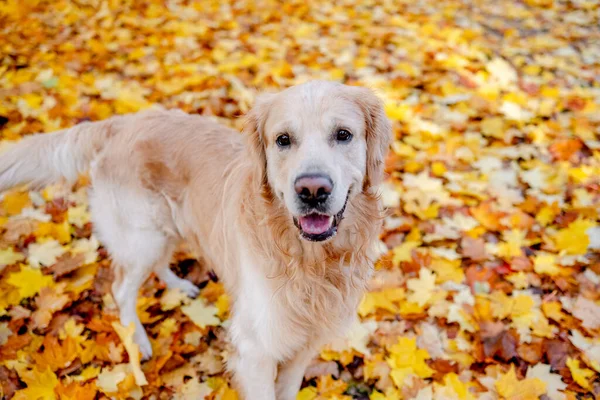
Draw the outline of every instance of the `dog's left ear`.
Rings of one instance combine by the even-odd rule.
[[[351,87],[354,99],[361,108],[365,117],[366,131],[367,156],[366,167],[366,173],[363,190],[367,190],[372,187],[377,186],[383,181],[385,159],[392,139],[392,129],[391,124],[385,113],[382,101],[375,94],[371,89],[360,87]]]
[[[247,150],[254,166],[257,168],[256,173],[258,181],[261,185],[267,183],[267,162],[265,150],[264,135],[264,127],[268,114],[269,109],[276,94],[263,94],[257,98],[254,105],[250,111],[246,114],[243,131],[246,138]]]

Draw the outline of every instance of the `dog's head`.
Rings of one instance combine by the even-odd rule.
[[[292,87],[277,94],[262,95],[248,115],[245,132],[250,142],[250,151],[259,170],[259,177],[275,198],[285,205],[302,238],[311,241],[324,241],[334,236],[343,217],[348,201],[361,192],[369,190],[382,181],[384,160],[391,138],[391,125],[384,112],[381,101],[369,89],[322,81],[313,81]]]

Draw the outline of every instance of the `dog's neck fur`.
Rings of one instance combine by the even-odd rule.
[[[260,176],[250,174],[247,184],[241,189],[239,207],[239,221],[246,226],[245,232],[253,232],[247,243],[255,253],[261,254],[263,259],[273,261],[261,267],[276,287],[281,287],[280,294],[295,308],[301,307],[297,315],[327,318],[331,325],[339,325],[334,321],[337,317],[334,310],[338,310],[341,318],[353,313],[362,294],[365,289],[373,267],[373,243],[377,239],[382,219],[378,198],[368,190],[360,193],[349,199],[344,218],[340,223],[338,234],[325,243],[310,242],[300,238],[299,232],[286,208],[272,193],[268,185]],[[305,313],[307,306],[314,312]],[[340,305],[349,309],[339,310]]]

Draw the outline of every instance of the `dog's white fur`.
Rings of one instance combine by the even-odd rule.
[[[249,114],[244,136],[202,117],[188,115],[180,111],[153,111],[114,117],[101,122],[84,123],[67,130],[27,137],[0,156],[0,191],[27,182],[40,186],[64,177],[73,179],[90,168],[93,185],[89,195],[95,231],[111,256],[116,270],[113,293],[120,310],[121,324],[136,324],[135,339],[145,357],[151,356],[152,346],[136,313],[136,292],[153,271],[170,287],[179,288],[191,296],[199,294],[195,285],[176,276],[168,267],[175,245],[183,238],[214,268],[233,299],[230,336],[236,351],[228,363],[243,398],[294,400],[306,366],[321,346],[345,330],[354,317],[355,310],[372,268],[371,247],[380,229],[380,208],[375,189],[382,179],[384,158],[390,141],[391,129],[380,102],[371,90],[315,80],[260,99]],[[292,182],[303,172],[326,172],[335,183],[329,204],[332,215],[341,211],[347,195],[348,201],[337,235],[325,242],[310,242],[301,238],[292,218],[300,214]],[[341,125],[355,135],[350,143],[341,144],[332,139],[332,132]],[[284,131],[293,137],[292,146],[284,151],[275,144],[276,136]]]

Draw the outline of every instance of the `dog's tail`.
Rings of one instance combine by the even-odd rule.
[[[9,147],[0,154],[0,192],[18,185],[29,183],[34,187],[40,187],[57,181],[64,177],[70,181],[75,181],[81,173],[87,171],[93,159],[115,133],[123,117],[118,117],[96,122],[85,122],[71,128],[45,134],[36,134],[26,137]]]

